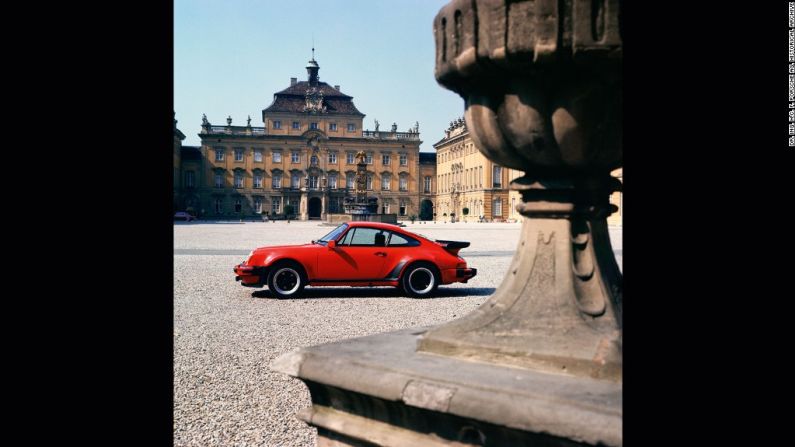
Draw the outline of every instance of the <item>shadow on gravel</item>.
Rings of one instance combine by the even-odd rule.
[[[395,288],[389,287],[357,288],[349,288],[319,287],[315,288],[307,287],[300,296],[290,299],[292,300],[311,299],[334,298],[368,298],[391,297],[403,297],[410,298]],[[417,300],[453,297],[478,296],[487,296],[492,294],[496,289],[492,287],[476,288],[461,287],[455,288],[442,288],[437,290],[432,297]],[[267,288],[253,292],[251,295],[254,298],[259,298],[276,299]]]

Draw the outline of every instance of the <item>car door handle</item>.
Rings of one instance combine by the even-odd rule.
[[[384,252],[377,252],[373,253],[377,256],[380,256],[385,257],[387,254]]]

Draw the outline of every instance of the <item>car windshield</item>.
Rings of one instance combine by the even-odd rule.
[[[315,242],[320,243],[326,243],[330,240],[335,240],[347,229],[348,225],[346,222],[333,230]]]

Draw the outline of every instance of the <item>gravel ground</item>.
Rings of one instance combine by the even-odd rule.
[[[508,267],[519,236],[520,224],[411,224],[406,229],[434,238],[471,241],[472,245],[460,252],[471,266],[478,268],[478,275],[467,283],[440,287],[438,296],[423,300],[401,297],[391,288],[306,288],[304,298],[276,301],[267,291],[244,288],[234,281],[233,267],[254,247],[266,245],[301,243],[321,237],[332,229],[314,222],[294,222],[268,223],[177,223],[174,230],[174,446],[315,446],[316,430],[295,418],[294,414],[311,403],[307,388],[298,380],[269,370],[268,366],[276,357],[292,349],[405,328],[443,323],[469,312],[485,301],[498,285]],[[616,239],[617,255],[621,252],[620,238]]]

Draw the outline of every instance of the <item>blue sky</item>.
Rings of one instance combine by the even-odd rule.
[[[464,102],[458,95],[438,85],[433,75],[435,47],[432,31],[433,17],[448,0],[296,0],[284,1],[262,0],[174,0],[174,107],[179,128],[186,136],[185,145],[198,145],[202,112],[212,124],[223,125],[230,114],[234,125],[245,125],[250,114],[253,126],[262,126],[260,111],[272,103],[274,93],[288,87],[292,76],[306,81],[306,65],[311,56],[313,36],[320,80],[340,87],[343,92],[353,97],[357,107],[364,115],[364,128],[374,129],[374,119],[378,119],[381,130],[388,130],[395,121],[399,131],[405,131],[419,121],[423,151],[433,151],[432,144],[441,139],[449,122],[463,115]]]

